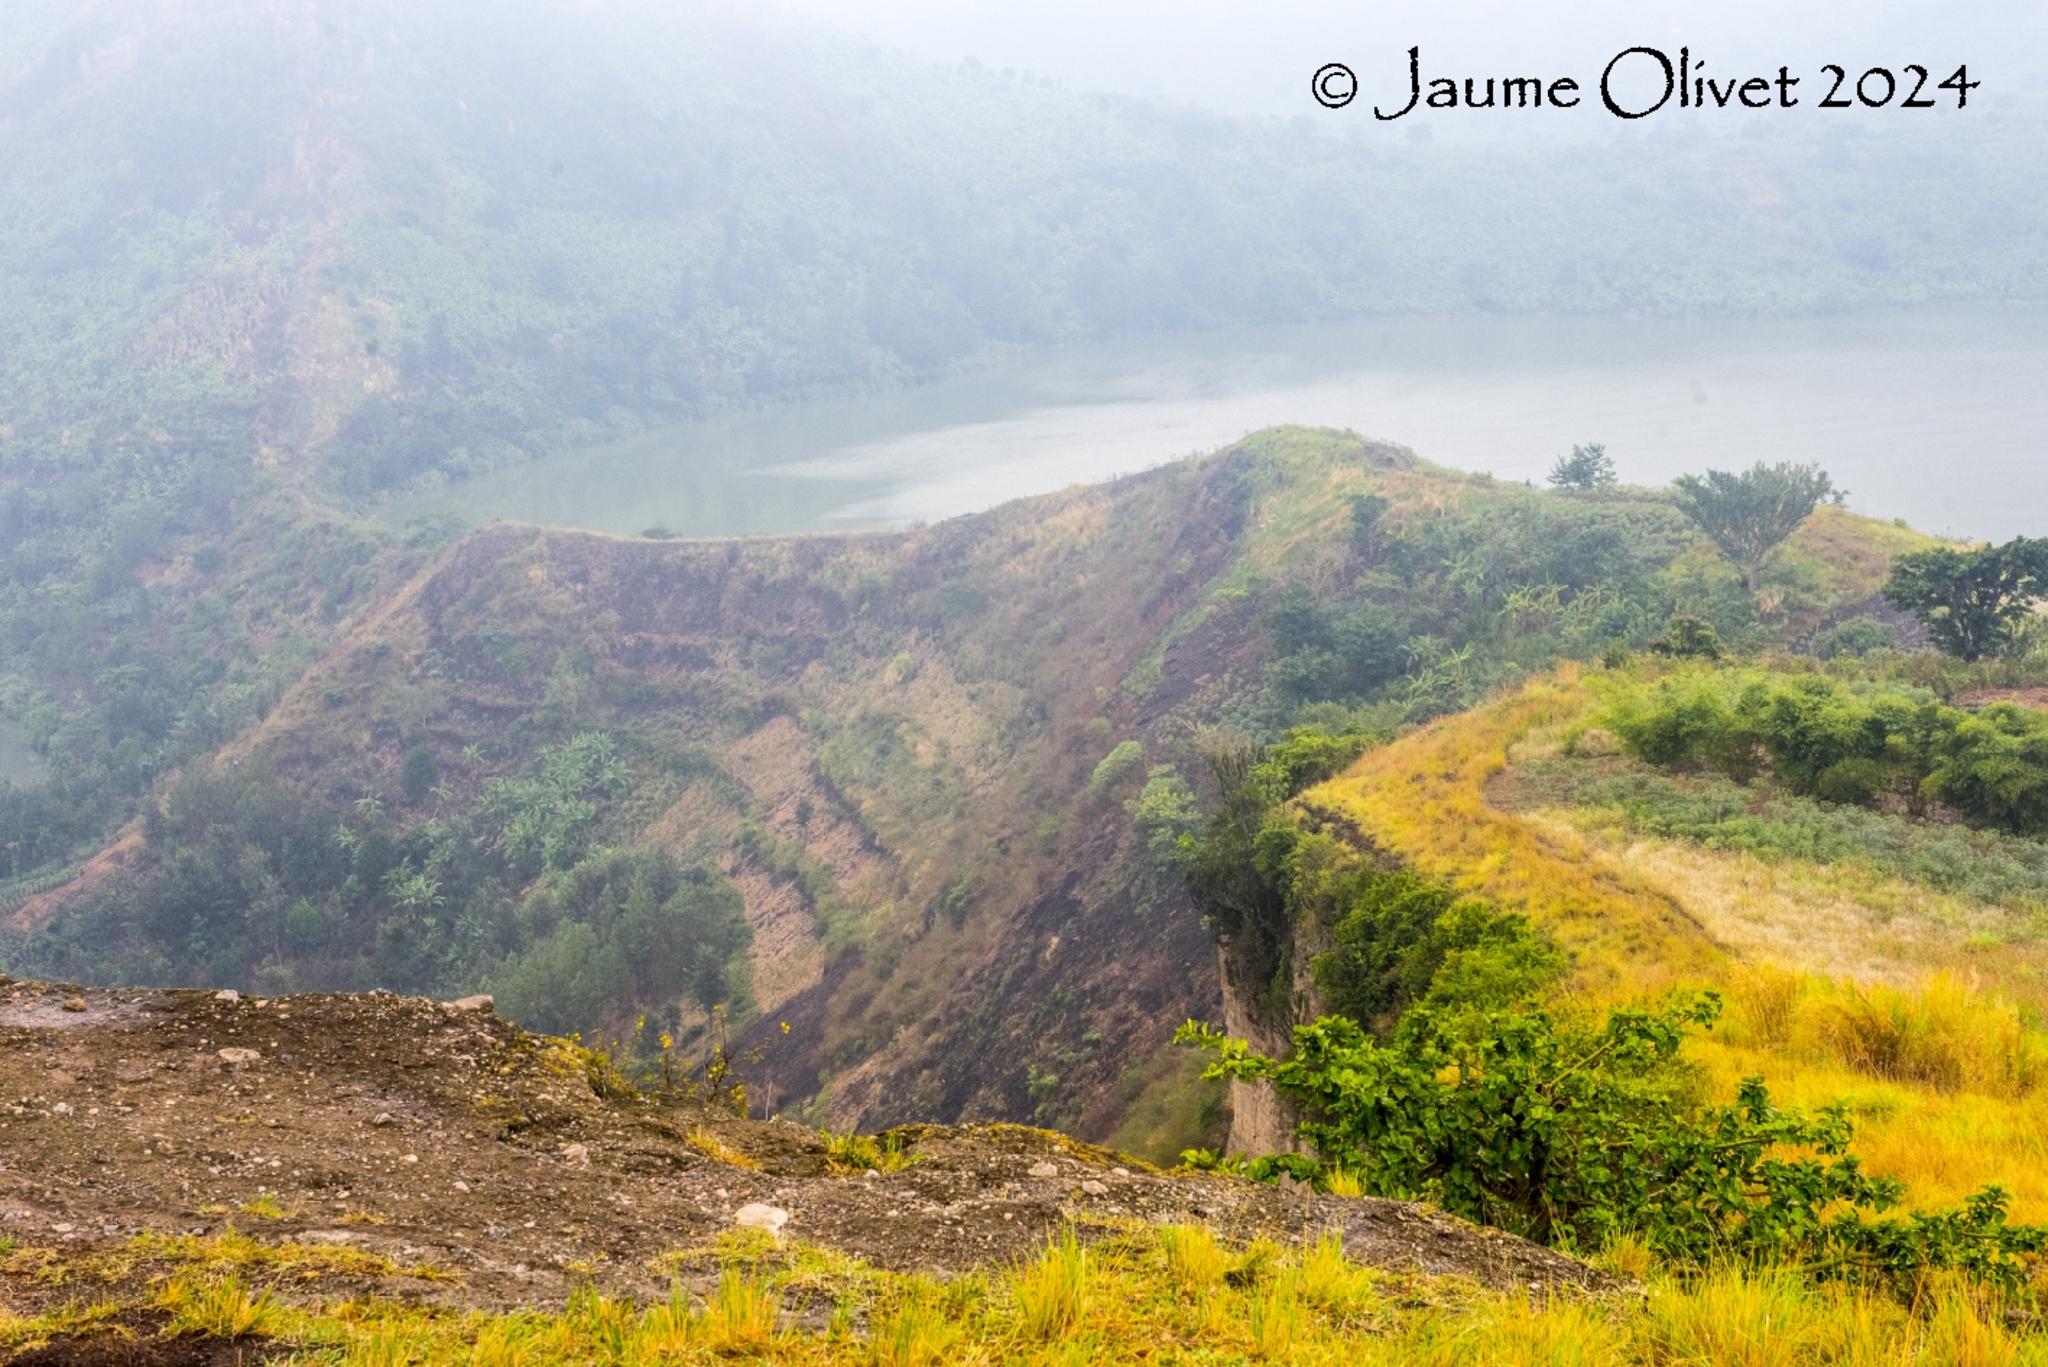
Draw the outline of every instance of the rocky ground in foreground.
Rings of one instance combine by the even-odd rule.
[[[835,1160],[820,1132],[786,1122],[742,1120],[697,1100],[618,1093],[582,1050],[513,1027],[481,1000],[444,1004],[384,995],[251,999],[223,993],[0,983],[0,1239],[0,1308],[25,1317],[88,1297],[134,1299],[153,1273],[148,1240],[238,1232],[266,1243],[331,1248],[346,1292],[480,1309],[559,1304],[578,1283],[646,1297],[694,1274],[688,1253],[745,1224],[889,1269],[947,1274],[1028,1256],[1064,1224],[1105,1231],[1140,1223],[1198,1222],[1231,1239],[1342,1233],[1346,1253],[1373,1268],[1464,1276],[1499,1289],[1596,1284],[1598,1273],[1544,1249],[1407,1203],[1322,1196],[1209,1175],[1168,1174],[1052,1133],[1011,1126],[907,1127],[891,1136],[903,1165],[882,1172]]]

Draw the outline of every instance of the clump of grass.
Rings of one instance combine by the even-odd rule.
[[[1039,1341],[1056,1341],[1072,1334],[1086,1311],[1092,1272],[1088,1255],[1072,1226],[1067,1226],[1038,1260],[1017,1269],[1010,1280],[1021,1332],[1026,1338]]]
[[[1177,1288],[1183,1291],[1197,1291],[1222,1284],[1228,1268],[1228,1257],[1209,1230],[1198,1225],[1174,1225],[1162,1228],[1158,1235],[1169,1275]]]
[[[1428,1364],[1432,1367],[1484,1363],[1491,1367],[1626,1367],[1654,1363],[1664,1367],[1719,1367],[1718,1362],[1705,1359],[1654,1358],[1642,1352],[1627,1323],[1616,1323],[1602,1306],[1577,1299],[1509,1297],[1474,1307],[1471,1313],[1428,1318],[1410,1325],[1389,1345],[1384,1357],[1369,1360],[1389,1364]]]
[[[1815,1305],[1804,1287],[1790,1275],[1771,1273],[1753,1275],[1725,1272],[1703,1277],[1684,1294],[1654,1296],[1648,1309],[1647,1335],[1667,1361],[1713,1363],[1720,1367],[1777,1367],[1785,1362],[1806,1360],[1815,1334]]]
[[[872,1315],[867,1357],[873,1367],[937,1367],[957,1360],[966,1332],[965,1326],[948,1313],[943,1289],[924,1277],[910,1278],[890,1306]]]
[[[1294,1276],[1302,1301],[1349,1322],[1361,1314],[1378,1310],[1381,1304],[1373,1273],[1355,1263],[1345,1254],[1342,1235],[1332,1230],[1317,1239],[1298,1256]]]
[[[759,1170],[760,1164],[750,1156],[726,1144],[706,1129],[699,1127],[686,1136],[686,1142],[691,1148],[718,1163],[748,1170]]]
[[[721,1271],[719,1284],[710,1302],[704,1325],[705,1342],[716,1352],[746,1352],[768,1347],[774,1342],[778,1331],[780,1307],[779,1295],[765,1277],[749,1278],[733,1267]]]
[[[288,1213],[273,1196],[266,1194],[241,1205],[239,1213],[263,1219],[275,1220],[287,1218]]]
[[[1761,1047],[1781,1048],[1789,1041],[1796,1022],[1804,985],[1798,975],[1769,965],[1751,965],[1730,973],[1726,988],[1731,1008],[1729,1025]]]
[[[821,1132],[826,1148],[826,1162],[829,1169],[839,1172],[855,1172],[874,1171],[887,1173],[901,1170],[912,1162],[899,1135],[891,1134],[872,1136],[855,1133],[839,1134],[826,1130]]]
[[[574,1034],[553,1042],[551,1061],[556,1070],[570,1076],[579,1076],[600,1099],[620,1101],[636,1099],[640,1094],[620,1064],[629,1052],[620,1044],[596,1034],[587,1044],[581,1035]]]
[[[705,1316],[692,1303],[680,1283],[674,1283],[666,1299],[648,1308],[633,1331],[629,1361],[666,1360],[683,1355],[703,1336]]]
[[[1850,984],[1807,1003],[1801,1019],[1806,1046],[1871,1076],[1922,1083],[1943,1091],[1970,1089],[2005,1095],[2030,1093],[2048,1077],[2048,1045],[2026,1026],[2017,1008],[2000,999],[1977,993],[1951,975],[1937,974],[1914,991],[1879,985]]]
[[[624,1360],[627,1344],[640,1327],[640,1317],[631,1301],[605,1295],[586,1283],[572,1292],[563,1315],[566,1325],[577,1341],[588,1344],[599,1350],[602,1360],[616,1362]]]
[[[264,1243],[229,1226],[217,1235],[170,1235],[152,1232],[136,1235],[127,1246],[137,1256],[162,1259],[222,1273],[253,1269],[306,1279],[328,1276],[409,1276],[438,1279],[448,1274],[430,1266],[402,1267],[383,1255],[332,1244]]]
[[[349,1343],[342,1361],[345,1367],[411,1367],[421,1360],[416,1337],[406,1326],[383,1325],[370,1328],[360,1333]],[[514,1357],[513,1362],[524,1360]]]
[[[1271,1361],[1290,1361],[1297,1347],[1305,1337],[1306,1326],[1297,1274],[1290,1270],[1268,1280],[1264,1287],[1252,1293],[1248,1306],[1246,1325],[1255,1355]]]
[[[1640,1281],[1647,1279],[1654,1265],[1654,1254],[1647,1241],[1638,1234],[1631,1232],[1619,1232],[1609,1236],[1594,1259],[1595,1265],[1619,1277]]]
[[[170,1314],[172,1332],[192,1332],[229,1339],[274,1333],[280,1311],[268,1290],[255,1289],[236,1272],[220,1277],[175,1276],[168,1281],[158,1299],[159,1307]]]
[[[1322,1181],[1323,1189],[1327,1194],[1349,1199],[1356,1199],[1365,1195],[1364,1183],[1357,1175],[1340,1165],[1334,1165],[1323,1174]]]
[[[465,1367],[525,1367],[542,1357],[539,1341],[543,1336],[532,1319],[522,1314],[490,1319],[478,1329],[465,1362]],[[398,1361],[415,1362],[417,1357],[407,1357]]]
[[[1226,1274],[1226,1282],[1233,1287],[1249,1287],[1259,1285],[1288,1261],[1289,1251],[1269,1238],[1259,1237],[1245,1245]]]
[[[2003,1307],[1960,1284],[1947,1284],[1936,1292],[1934,1307],[1918,1330],[1921,1362],[1954,1364],[1958,1367],[2005,1367],[2009,1364],[2036,1363],[2043,1359],[2028,1348],[2008,1326]]]

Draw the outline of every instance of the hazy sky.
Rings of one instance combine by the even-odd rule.
[[[1632,45],[1690,46],[1714,74],[1768,74],[1785,62],[1817,85],[1820,65],[1833,61],[1857,73],[1871,65],[1924,64],[1940,78],[1964,61],[1986,85],[1985,101],[2018,94],[2041,72],[2048,38],[2048,4],[2035,0],[1813,0],[1795,5],[1778,0],[1257,0],[788,0],[778,2],[807,19],[950,62],[971,55],[989,66],[1027,68],[1077,88],[1163,97],[1241,113],[1317,114],[1308,96],[1311,73],[1324,62],[1342,61],[1357,69],[1366,95],[1404,88],[1407,46],[1421,45],[1425,66],[1446,75],[1572,75],[1591,85],[1610,56]]]

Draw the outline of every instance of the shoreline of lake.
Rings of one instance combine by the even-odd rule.
[[[2040,529],[2026,520],[2048,497],[2048,474],[2034,452],[2048,419],[2048,389],[2036,380],[2048,359],[2048,305],[2030,302],[1878,311],[1792,319],[1646,319],[1457,315],[1170,334],[1054,349],[969,375],[870,397],[819,400],[657,429],[585,450],[561,452],[386,506],[387,518],[449,512],[475,524],[500,518],[634,534],[657,526],[684,537],[889,527],[977,511],[1009,499],[1119,475],[1225,445],[1252,430],[1284,423],[1345,427],[1408,446],[1436,464],[1540,483],[1554,457],[1578,441],[1604,441],[1627,483],[1658,485],[1689,469],[1745,467],[1757,460],[1818,460],[1851,492],[1851,507],[1938,533],[1999,539]],[[1968,452],[1973,478],[1957,479],[1954,452]]]

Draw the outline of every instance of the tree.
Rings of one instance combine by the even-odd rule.
[[[1354,494],[1347,499],[1350,515],[1350,541],[1353,553],[1360,561],[1369,564],[1376,561],[1383,547],[1382,525],[1384,516],[1391,506],[1387,498],[1374,494]]]
[[[1190,859],[1190,846],[1202,823],[1201,812],[1192,790],[1172,765],[1152,767],[1140,795],[1124,804],[1159,867],[1178,870]]]
[[[2021,624],[2048,592],[2048,539],[2017,538],[2003,545],[1964,552],[1941,546],[1903,556],[1895,562],[1884,592],[1886,599],[1924,622],[1937,646],[1969,662],[2009,649]]]
[[[1745,473],[1708,470],[1704,476],[1683,475],[1674,484],[1678,506],[1743,574],[1749,591],[1755,593],[1764,561],[1812,512],[1817,504],[1835,492],[1831,478],[1815,464],[1782,463],[1767,465],[1761,462]]]
[[[1692,658],[1718,660],[1723,652],[1719,637],[1711,623],[1691,614],[1678,613],[1670,619],[1664,632],[1647,644],[1651,653],[1681,659]]]
[[[401,768],[400,788],[409,804],[417,805],[430,795],[439,778],[438,763],[432,751],[423,744],[416,744],[407,752]]]
[[[1615,485],[1617,477],[1614,463],[1601,443],[1574,445],[1570,454],[1558,457],[1548,477],[1549,484],[1561,490],[1588,491]]]

